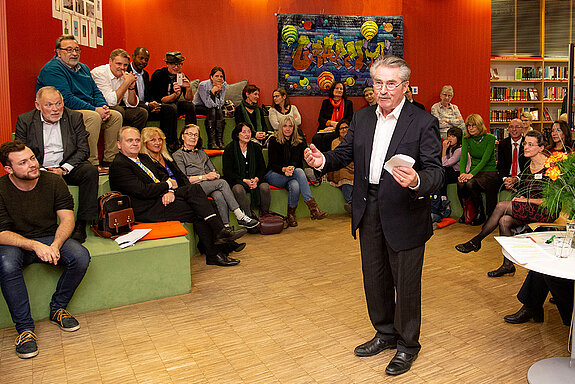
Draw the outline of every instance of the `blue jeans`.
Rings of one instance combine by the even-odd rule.
[[[347,203],[351,203],[352,198],[353,186],[354,185],[344,184],[339,188],[341,188],[343,195],[344,198]]]
[[[0,286],[18,333],[28,330],[35,331],[34,322],[31,316],[28,294],[22,272],[24,267],[33,263],[44,263],[33,251],[29,251],[14,246],[0,245]],[[84,276],[90,261],[90,255],[87,249],[74,239],[68,239],[60,249],[60,258],[57,265],[64,265],[65,269],[60,278],[50,304],[50,314],[61,308],[66,308],[80,282]],[[54,235],[33,239],[47,245],[53,243]]]
[[[286,188],[288,191],[288,206],[293,207],[297,207],[300,193],[300,191],[305,202],[313,199],[305,172],[300,168],[295,168],[292,176],[288,176],[269,170],[265,177],[268,183],[279,188]]]

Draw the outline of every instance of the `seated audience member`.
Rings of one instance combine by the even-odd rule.
[[[261,215],[270,211],[271,193],[269,185],[265,180],[266,166],[261,146],[251,141],[252,132],[249,126],[244,123],[239,123],[233,131],[232,134],[233,141],[226,146],[223,156],[223,173],[224,177],[230,186],[241,210],[251,217],[256,217],[250,207],[258,207]],[[251,198],[251,203],[247,195],[248,193]]]
[[[98,169],[87,161],[89,155],[88,136],[82,118],[82,114],[64,107],[62,96],[54,86],[42,87],[37,93],[35,103],[36,109],[18,116],[15,131],[15,139],[24,142],[34,153],[43,170],[63,177],[67,184],[79,186],[79,198],[76,224],[72,233],[71,238],[83,243],[86,239],[86,225],[98,218]]]
[[[293,117],[286,115],[280,123],[281,128],[270,138],[268,148],[268,170],[265,177],[268,183],[278,188],[286,188],[288,191],[288,197],[287,220],[289,226],[293,227],[297,226],[296,210],[299,200],[300,192],[309,210],[311,219],[316,219],[320,220],[327,217],[327,213],[321,211],[311,193],[307,178],[303,169],[303,158],[306,145],[304,141],[299,137]]]
[[[520,116],[520,119],[522,123],[523,127],[523,133],[527,133],[528,131],[533,130],[532,126],[532,122],[533,118],[530,112],[522,112]]]
[[[173,157],[176,164],[188,179],[191,184],[199,184],[205,194],[213,198],[215,202],[220,216],[225,226],[229,226],[228,208],[234,213],[240,226],[248,228],[255,228],[260,222],[251,218],[241,210],[226,180],[221,179],[213,164],[204,150],[202,150],[202,139],[197,125],[190,124],[186,126],[181,134],[181,139],[184,145],[174,153]],[[147,139],[147,135],[143,135],[144,143]]]
[[[336,80],[329,90],[329,98],[323,101],[319,114],[318,121],[318,132],[312,137],[312,143],[322,152],[326,152],[330,150],[332,141],[337,137],[334,131],[337,123],[343,119],[351,122],[353,115],[353,104],[351,100],[347,100],[345,83]]]
[[[99,171],[103,173],[107,172],[107,168],[117,153],[117,147],[115,143],[119,130],[122,125],[122,115],[117,111],[109,109],[107,102],[91,76],[88,66],[79,62],[81,48],[73,35],[62,35],[56,41],[56,56],[43,66],[37,79],[36,91],[45,86],[53,86],[61,92],[66,106],[71,109],[76,110],[82,113],[85,126],[89,134],[88,140],[90,152],[88,160],[91,164],[98,166],[100,164],[98,154],[98,142],[101,128],[104,130],[104,150],[103,159]]]
[[[364,98],[367,103],[367,106],[371,106],[377,104],[377,102],[376,95],[375,95],[373,87],[369,86],[369,87],[364,88],[363,92]]]
[[[568,153],[572,151],[573,142],[570,130],[567,123],[563,121],[559,120],[554,122],[552,127],[551,134],[551,141],[550,145],[546,148],[550,153],[557,152],[564,152]]]
[[[68,239],[74,228],[74,202],[66,184],[61,177],[53,173],[41,171],[39,164],[33,152],[20,141],[5,142],[0,148],[0,162],[7,174],[0,178],[0,283],[3,295],[18,333],[15,343],[16,354],[23,359],[35,357],[38,353],[37,338],[34,332],[35,326],[31,314],[26,284],[22,272],[24,267],[33,263],[44,263],[57,265],[65,268],[61,275],[50,303],[50,320],[64,331],[71,332],[80,328],[78,321],[65,309],[84,276],[90,261],[90,255],[87,249],[73,239]]]
[[[497,168],[500,180],[502,180],[504,187],[508,190],[514,190],[520,178],[519,176],[526,167],[527,159],[524,155],[523,137],[524,127],[520,119],[514,119],[509,122],[508,129],[509,136],[498,143],[498,157]]]
[[[521,175],[521,179],[518,188],[518,196],[511,201],[500,201],[479,234],[467,242],[455,246],[458,251],[464,253],[480,250],[482,240],[499,227],[499,236],[513,236],[513,230],[531,222],[553,222],[557,217],[548,215],[538,208],[542,202],[542,183],[545,178],[544,174],[546,170],[544,166],[547,157],[544,153],[545,149],[543,136],[537,131],[529,131],[524,138],[524,147],[525,155],[530,161]],[[515,272],[515,267],[511,261],[504,257],[502,266],[495,270],[488,273],[488,277],[498,277]]]
[[[210,79],[200,82],[198,89],[194,97],[194,102],[197,113],[202,115],[206,115],[205,126],[208,136],[208,149],[224,149],[223,136],[225,124],[224,117],[225,92],[228,85],[225,81],[225,73],[223,68],[216,66],[210,70]]]
[[[234,116],[236,124],[245,123],[252,129],[252,136],[259,144],[264,144],[268,135],[267,131],[268,131],[264,116],[265,114],[261,107],[258,106],[258,102],[260,95],[260,89],[256,86],[252,84],[247,84],[242,91],[243,102],[238,106],[237,106],[234,112]]]
[[[412,103],[413,105],[418,107],[421,109],[425,110],[425,106],[422,104],[414,100],[413,95],[412,87],[409,84],[408,87],[405,93],[405,95],[408,101]]]
[[[160,128],[168,137],[177,137],[177,109],[174,104],[163,104],[153,100],[150,90],[150,80],[148,72],[144,69],[147,67],[150,55],[148,50],[144,47],[137,47],[133,54],[132,61],[126,71],[132,73],[136,76],[135,89],[139,99],[139,107],[145,108],[148,112],[148,120],[159,120],[160,124]]]
[[[463,130],[465,129],[463,118],[457,106],[451,103],[454,94],[452,86],[447,85],[442,88],[440,95],[440,102],[434,104],[431,109],[431,114],[437,118],[438,118],[440,126],[440,133],[445,134],[450,127],[457,127]]]
[[[513,324],[519,324],[527,322],[532,319],[539,323],[544,321],[544,316],[543,305],[550,291],[559,311],[559,312],[564,325],[570,325],[573,311],[573,304],[574,284],[573,280],[565,279],[547,275],[530,270],[528,273],[517,296],[518,299],[523,305],[516,313],[504,316],[505,322]]]
[[[345,200],[344,209],[351,214],[351,205],[354,175],[354,164],[352,161],[349,165],[336,171],[330,172],[327,174],[327,178],[331,185],[341,189]],[[349,127],[349,122],[346,120],[341,120],[337,125],[335,131],[337,138],[332,141],[331,148],[332,150],[338,146],[343,140]]]
[[[296,106],[291,104],[289,97],[285,89],[283,88],[279,88],[274,90],[272,95],[273,99],[273,103],[271,108],[269,110],[269,118],[270,124],[275,131],[279,130],[280,120],[285,116],[292,116],[296,124],[299,134],[302,135],[302,131],[299,127],[301,124],[301,116]]]
[[[500,183],[498,176],[495,157],[495,136],[488,133],[481,116],[477,114],[472,114],[467,117],[466,124],[467,132],[465,133],[462,144],[460,164],[460,175],[458,179],[458,196],[461,202],[462,208],[464,205],[463,199],[470,199],[472,203],[477,209],[477,215],[470,225],[481,225],[486,219],[486,215],[490,216],[497,203],[497,199]],[[486,193],[486,213],[484,210],[481,195],[482,190]],[[471,158],[471,167],[469,172],[466,172],[468,159],[468,153]],[[459,221],[464,222],[463,216]]]
[[[447,184],[458,183],[458,178],[460,174],[460,164],[462,141],[463,134],[461,129],[452,126],[447,132],[447,139],[442,142],[442,164],[444,171],[445,178],[444,179],[444,183],[441,190],[441,196],[447,196]]]
[[[165,164],[169,166],[171,173],[159,162],[153,160],[150,156],[140,153],[141,145],[140,133],[135,127],[123,127],[119,136],[118,145],[120,152],[116,157],[110,168],[110,174],[109,178],[111,189],[130,196],[136,220],[142,222],[158,222],[175,220],[193,223],[196,232],[206,251],[206,265],[230,266],[238,264],[239,260],[229,258],[221,245],[229,244],[246,233],[245,229],[234,231],[224,226],[206,195],[198,185],[192,185],[176,165],[163,158]]]
[[[185,115],[185,124],[196,124],[196,114],[193,99],[194,95],[190,81],[186,75],[181,71],[185,60],[180,51],[171,51],[166,53],[166,67],[158,69],[153,73],[150,82],[150,89],[151,99],[161,104],[173,109],[176,117]],[[169,149],[174,150],[178,149],[177,130],[177,119],[175,124],[164,131]]]
[[[124,49],[116,49],[111,52],[109,63],[95,68],[91,72],[92,77],[105,98],[107,103],[110,108],[119,112],[122,114],[123,124],[135,127],[141,129],[146,125],[148,114],[146,109],[138,106],[139,102],[135,89],[136,76],[132,73],[126,71],[130,60],[129,54]]]

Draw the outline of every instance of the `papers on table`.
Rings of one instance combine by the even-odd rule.
[[[125,248],[129,246],[133,246],[136,242],[142,238],[153,229],[135,229],[130,232],[115,239],[115,240],[121,248]]]
[[[544,240],[548,240],[543,236],[533,234],[527,237],[504,237],[500,236],[495,238],[516,263],[522,265],[529,263],[548,260],[552,260],[555,258],[552,244],[546,244]]]
[[[397,154],[390,158],[384,165],[384,169],[391,174],[394,167],[401,166],[407,167],[411,168],[415,162],[415,160],[411,157],[407,155],[401,154]]]

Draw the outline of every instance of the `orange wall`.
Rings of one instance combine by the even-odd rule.
[[[454,103],[458,105],[464,117],[475,112],[487,118],[489,110],[490,0],[390,0],[384,1],[362,0],[232,0],[159,1],[153,0],[121,0],[115,2],[104,0],[104,46],[97,49],[83,47],[81,60],[91,68],[106,63],[110,51],[121,46],[131,53],[136,46],[143,45],[151,51],[150,72],[162,66],[166,51],[179,49],[187,58],[183,71],[191,78],[206,79],[212,66],[221,65],[226,71],[228,83],[248,78],[262,89],[262,103],[271,104],[271,91],[277,86],[276,13],[338,14],[363,15],[402,15],[404,19],[405,41],[405,56],[412,69],[411,84],[419,86],[420,94],[415,98],[425,104],[428,110],[438,99],[439,91],[444,84],[452,84],[455,90]],[[54,42],[61,32],[61,23],[51,17],[49,2],[42,6],[24,7],[21,2],[11,1],[7,3],[12,127],[18,115],[33,108],[36,75],[43,65],[52,57]],[[294,97],[292,101],[302,113],[303,127],[309,138],[315,131],[322,97]],[[356,109],[365,105],[363,98],[352,98]]]
[[[54,56],[55,41],[62,33],[61,21],[52,17],[50,1],[27,2],[7,1],[8,50],[12,119],[12,127],[14,127],[18,115],[34,108],[36,78],[43,65]],[[113,2],[105,0],[103,6],[104,30],[104,46],[93,48],[82,46],[81,61],[91,68],[108,63],[110,53],[113,49],[125,46],[124,1]]]

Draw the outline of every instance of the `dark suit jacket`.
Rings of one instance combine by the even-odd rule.
[[[411,103],[415,106],[419,107],[421,109],[426,110],[425,106],[422,104],[414,100]]]
[[[140,221],[164,221],[165,208],[161,200],[162,196],[168,192],[169,186],[166,181],[169,177],[165,168],[160,165],[145,154],[139,154],[139,159],[161,182],[155,183],[149,175],[132,160],[119,152],[110,166],[109,177],[110,185],[111,189],[130,196],[136,218]],[[189,181],[176,165],[166,160],[174,173],[179,186],[189,185]]]
[[[60,165],[67,163],[75,167],[88,159],[89,153],[88,138],[89,134],[86,130],[83,120],[83,115],[79,112],[69,109],[65,107],[60,122],[60,126],[64,151],[63,156],[63,160]],[[15,131],[15,139],[23,141],[35,154],[40,165],[43,163],[44,153],[43,124],[41,118],[41,112],[38,109],[19,115],[17,121]]]
[[[498,148],[498,157],[497,166],[498,174],[501,179],[510,176],[511,172],[510,173],[512,161],[513,148],[512,144],[511,137],[508,136],[499,143]],[[528,159],[524,155],[524,149],[522,144],[519,147],[518,161],[521,172],[525,170],[528,163]],[[524,141],[524,137],[520,143],[523,144]]]
[[[151,97],[150,90],[149,82],[150,82],[149,78],[149,74],[145,69],[143,70],[142,71],[142,76],[144,84],[144,100],[140,99],[140,103],[153,101]],[[129,64],[127,68],[127,72],[133,72],[131,63]],[[136,88],[136,94],[139,95],[139,91],[138,89],[137,82],[135,86]],[[138,105],[141,106],[143,105]]]
[[[444,175],[441,163],[441,147],[438,120],[428,113],[406,101],[400,115],[386,155],[385,161],[397,154],[410,155],[415,161],[413,168],[418,172],[421,186],[417,192],[402,187],[394,180],[392,175],[383,169],[381,173],[378,200],[382,228],[387,242],[395,252],[423,246],[433,233],[431,220],[429,195],[441,187]],[[372,149],[377,118],[375,105],[358,110],[354,115],[347,133],[342,143],[333,150],[324,154],[326,161],[322,172],[336,171],[354,161],[355,166],[352,205],[352,232],[354,236],[365,212],[369,185],[369,172]]]
[[[324,100],[323,100],[318,119],[318,131],[325,128],[328,120],[331,120],[332,114],[334,109],[331,103],[329,98]],[[345,100],[344,109],[344,114],[343,119],[351,121],[353,114],[353,104],[351,100]]]

